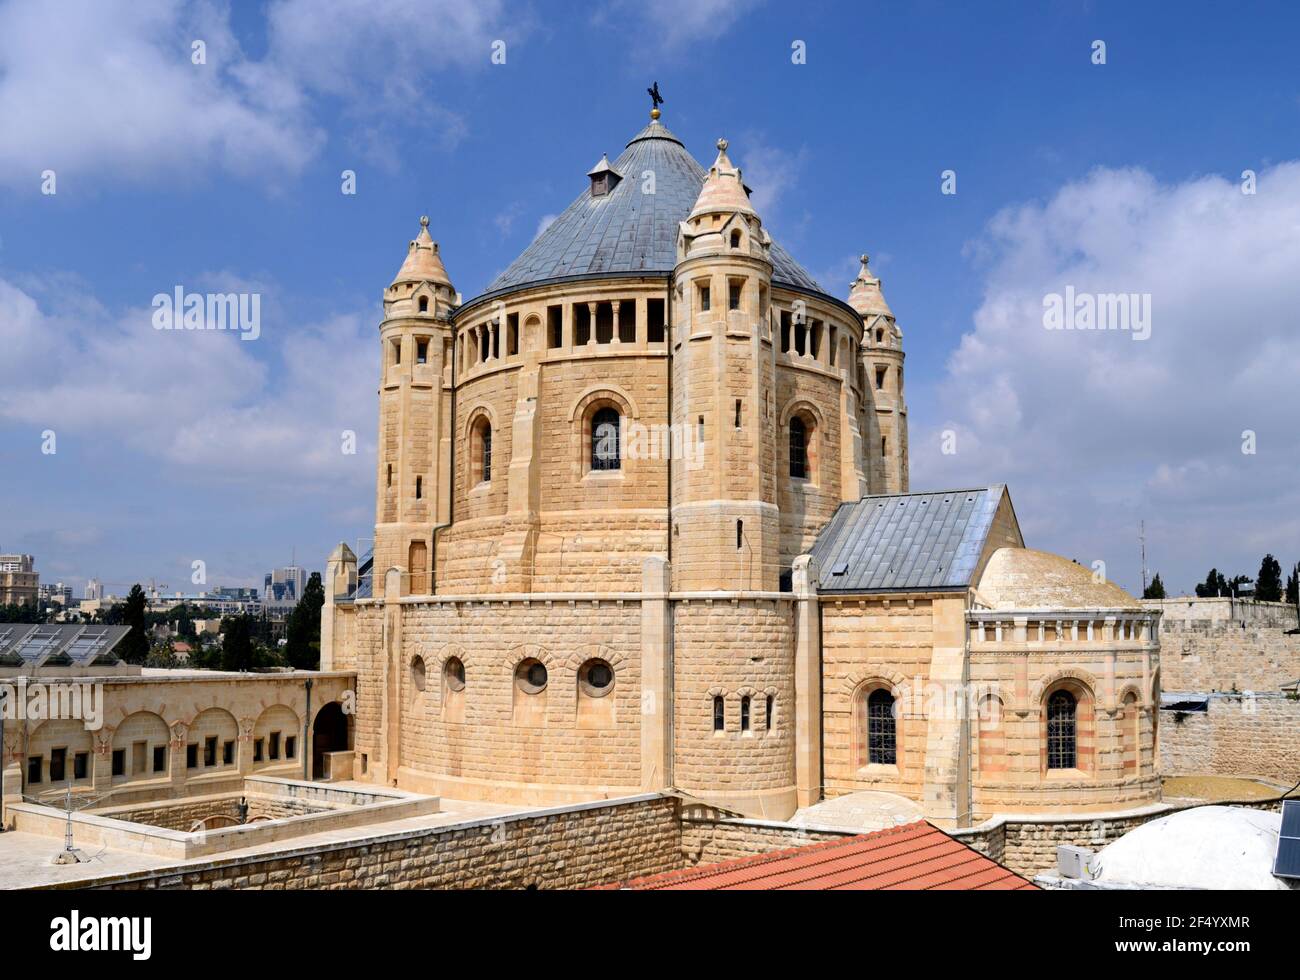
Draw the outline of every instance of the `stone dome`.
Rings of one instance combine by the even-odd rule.
[[[994,552],[978,581],[976,600],[981,605],[993,610],[1063,609],[1109,609],[1142,610],[1140,602],[1123,589],[1111,583],[1094,581],[1092,569],[1051,553],[1025,548],[1001,548]]]
[[[548,282],[625,275],[652,274],[667,276],[675,268],[678,225],[689,216],[704,186],[707,173],[673,133],[656,119],[630,140],[625,149],[609,168],[621,177],[607,193],[594,195],[588,186],[471,304],[494,295]],[[818,283],[783,249],[773,242],[770,254],[773,284],[826,295]],[[654,193],[643,192],[647,172],[653,175]]]
[[[1295,887],[1271,874],[1281,826],[1281,814],[1241,807],[1205,806],[1179,812],[1143,824],[1102,849],[1097,856],[1098,883],[1163,888],[1285,890]]]

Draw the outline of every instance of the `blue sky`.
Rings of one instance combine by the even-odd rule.
[[[1290,4],[1178,4],[1052,3],[609,2],[595,5],[456,0],[276,0],[266,3],[2,3],[0,33],[0,549],[35,552],[43,581],[101,579],[119,593],[138,580],[189,590],[191,562],[205,561],[209,585],[253,584],[292,555],[318,569],[335,541],[364,537],[373,521],[377,303],[425,212],[454,282],[467,298],[478,292],[577,194],[602,151],[613,157],[646,120],[648,83],[659,81],[666,123],[704,164],[725,134],[769,229],[829,291],[842,296],[865,250],[905,333],[914,489],[1008,481],[1029,544],[1094,563],[1127,588],[1139,586],[1137,523],[1146,520],[1149,562],[1173,589],[1188,590],[1210,567],[1253,575],[1265,551],[1300,561],[1295,310],[1300,297],[1300,80],[1293,49],[1300,13]],[[261,338],[152,331],[149,300],[180,285],[191,291],[255,290],[263,297]],[[1052,334],[1041,328],[1041,297],[1065,286],[1152,296],[1152,339],[1140,344],[1124,333]],[[339,452],[341,430],[358,432],[358,454]],[[940,194],[940,172],[957,171],[957,195]],[[339,193],[343,169],[357,172],[357,195]],[[1257,194],[1241,194],[1242,170],[1257,171]],[[206,65],[191,64],[192,40],[205,40]],[[493,41],[505,41],[506,64],[491,64]],[[41,193],[44,170],[56,172],[56,194]],[[806,64],[792,64],[793,42],[806,42]],[[1091,63],[1096,39],[1106,42],[1106,64]],[[957,453],[940,452],[943,432],[955,433]],[[56,453],[41,453],[44,431],[56,433]]]

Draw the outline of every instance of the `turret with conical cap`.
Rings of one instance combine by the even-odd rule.
[[[868,444],[869,476],[872,493],[901,493],[909,490],[907,413],[903,389],[903,369],[904,355],[901,331],[881,289],[881,280],[870,271],[868,255],[862,254],[859,274],[850,285],[849,303],[862,319],[863,329],[862,361],[868,390],[871,428]]]
[[[430,589],[432,528],[449,520],[449,494],[445,485],[450,468],[451,315],[457,297],[429,228],[429,217],[421,217],[419,234],[409,242],[406,258],[382,297],[385,317],[380,326],[381,360],[377,495],[374,564],[376,593],[382,589],[382,576],[392,567],[403,569],[403,592],[420,595]]]
[[[717,154],[688,217],[679,226],[674,302],[673,373],[673,424],[696,455],[673,460],[672,515],[674,588],[697,590],[727,588],[775,590],[778,586],[780,529],[775,473],[776,457],[773,424],[765,406],[776,381],[768,311],[772,276],[771,241],[750,199],[739,170],[728,157],[728,141],[720,139]]]

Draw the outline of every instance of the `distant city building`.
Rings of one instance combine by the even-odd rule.
[[[39,576],[34,567],[34,556],[27,554],[0,554],[0,605],[34,603],[39,598]]]
[[[55,602],[66,608],[72,604],[72,587],[60,582],[52,584],[38,585],[38,597],[43,602]]]
[[[233,600],[249,602],[255,602],[259,600],[258,590],[250,587],[221,587],[211,590],[210,594]]]
[[[85,600],[98,600],[104,598],[103,586],[97,578],[90,578],[87,583],[84,595]]]
[[[301,597],[306,585],[308,574],[305,569],[293,565],[271,570],[264,578],[264,594],[267,604],[295,604]]]

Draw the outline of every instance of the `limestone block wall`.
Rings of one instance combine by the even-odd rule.
[[[1300,780],[1300,702],[1278,694],[1243,697],[1226,695],[1210,697],[1206,713],[1161,711],[1160,744],[1161,769],[1165,774],[1205,774],[1260,777],[1290,785]]]
[[[1254,622],[1237,622],[1220,619],[1162,619],[1160,634],[1162,653],[1162,688],[1167,691],[1234,691],[1276,692],[1282,685],[1300,679],[1300,635],[1288,635],[1282,627]],[[1286,628],[1295,628],[1292,621]],[[1229,600],[1202,600],[1221,602]]]
[[[925,688],[929,682],[934,643],[936,611],[932,599],[868,598],[823,599],[822,607],[824,754],[825,795],[829,798],[861,790],[881,790],[920,800],[925,782],[927,711]],[[893,765],[870,764],[868,760],[865,729],[866,699],[876,688],[886,688],[901,703],[896,721],[897,763]]]
[[[655,795],[400,833],[358,842],[291,848],[267,856],[219,859],[158,871],[122,875],[89,883],[73,882],[57,886],[131,890],[296,889],[329,889],[498,888],[581,889],[682,868],[683,864],[676,798]]]
[[[641,603],[588,596],[553,600],[403,602],[401,609],[401,653],[386,665],[382,655],[358,671],[357,751],[366,754],[366,769],[381,761],[389,779],[397,777],[399,786],[460,798],[542,802],[637,790],[640,784]],[[613,670],[612,689],[598,698],[588,696],[578,677],[584,662],[603,659]],[[525,693],[516,676],[517,667],[532,658],[546,666],[548,683],[539,693]],[[447,670],[453,657],[463,665],[464,687]],[[390,701],[386,718],[382,700],[370,698],[370,691],[388,690]],[[399,750],[396,764],[385,756],[392,744]]]
[[[1094,620],[1092,632],[1066,624],[1041,634],[1037,620],[1014,625],[1010,620],[997,629],[988,621],[973,623],[970,660],[970,689],[979,700],[970,724],[973,812],[975,820],[1000,812],[1023,812],[1065,808],[1083,810],[1142,805],[1160,799],[1155,757],[1156,717],[1154,695],[1159,659],[1152,642],[1131,625],[1126,640],[1121,627]],[[1046,757],[1046,700],[1052,691],[1064,685],[1076,698],[1077,768],[1050,771]]]
[[[795,727],[794,708],[794,619],[790,595],[770,598],[735,597],[674,602],[674,721],[675,785],[686,792],[751,815],[784,819],[795,811],[794,764]],[[714,729],[714,698],[721,697],[725,720],[721,732]],[[749,730],[742,727],[742,700],[749,697]],[[767,717],[767,698],[772,698],[772,718]]]
[[[844,383],[837,367],[819,363],[810,356],[801,357],[792,353],[778,356],[775,400],[778,425],[775,442],[777,459],[778,501],[781,512],[781,565],[788,568],[795,557],[810,550],[818,532],[825,526],[844,497],[841,460],[843,416],[841,410],[841,387]],[[817,420],[814,452],[816,464],[809,480],[798,480],[790,478],[788,462],[789,442],[788,422],[794,412],[801,409],[813,413]]]

